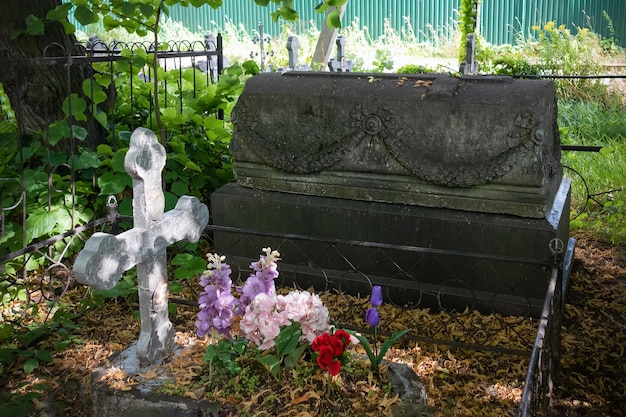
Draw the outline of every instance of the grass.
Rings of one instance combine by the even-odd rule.
[[[590,231],[603,240],[621,244],[626,243],[626,169],[626,112],[624,108],[607,108],[597,103],[571,100],[559,102],[559,125],[562,131],[562,140],[564,144],[571,144],[602,147],[601,152],[564,152],[562,162],[567,167],[565,172],[567,176],[573,179],[572,202],[572,229],[580,229]]]

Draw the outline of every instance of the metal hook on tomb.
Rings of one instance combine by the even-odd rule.
[[[112,228],[112,233],[116,235],[119,231],[118,218],[119,213],[118,210],[118,203],[117,198],[113,195],[108,195],[106,202],[107,212],[107,216]]]
[[[554,264],[557,265],[559,264],[565,250],[565,246],[563,241],[558,238],[554,238],[550,240],[549,244],[549,248],[554,260]]]

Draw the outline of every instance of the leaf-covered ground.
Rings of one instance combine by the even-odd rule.
[[[626,250],[597,242],[585,236],[578,236],[575,264],[568,293],[562,335],[561,375],[556,384],[556,398],[552,407],[556,415],[573,416],[626,416]],[[249,415],[315,416],[320,415],[388,415],[391,405],[397,401],[382,384],[377,384],[367,370],[353,369],[353,373],[362,372],[360,381],[352,380],[346,375],[343,382],[329,387],[327,378],[312,371],[307,375],[284,375],[280,385],[267,378],[261,389],[251,390],[250,396],[243,399],[235,398],[242,393],[221,393],[203,379],[207,371],[201,359],[207,340],[198,340],[193,334],[194,310],[182,307],[174,320],[178,342],[185,351],[167,364],[174,377],[169,390],[193,398],[222,396],[226,402],[237,402],[239,406],[229,405],[230,415],[241,415],[241,404],[249,410]],[[528,361],[527,357],[472,350],[462,350],[414,342],[406,342],[390,350],[386,359],[411,365],[426,386],[431,414],[437,416],[512,416],[519,404]],[[39,368],[31,375],[25,376],[20,362],[10,369],[4,369],[0,389],[6,392],[25,392],[43,388],[41,398],[32,401],[37,415],[88,416],[90,407],[89,388],[92,369],[114,353],[123,349],[138,336],[139,326],[128,305],[123,302],[109,302],[80,319],[77,334],[85,342],[55,355],[52,361]],[[419,321],[427,327],[430,322],[434,325],[441,317],[418,310],[400,314],[387,305],[381,313],[406,317],[407,325]],[[325,292],[323,298],[332,315],[358,300]],[[107,375],[108,382],[124,391],[137,384],[136,377],[121,373]],[[479,331],[490,326],[494,317],[468,314],[465,322]],[[534,337],[534,327],[521,320],[517,334]],[[84,295],[80,288],[67,295],[77,300]],[[511,339],[511,334],[498,334],[496,338]],[[393,324],[402,328],[402,322]]]

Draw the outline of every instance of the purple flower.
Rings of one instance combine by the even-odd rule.
[[[380,286],[379,285],[375,285],[372,289],[371,297],[370,298],[370,302],[373,307],[378,307],[382,305],[383,301],[382,290]]]
[[[376,307],[371,307],[373,308],[369,308],[366,312],[366,320],[369,325],[373,327],[377,327],[378,326],[380,322],[380,318],[377,310]]]

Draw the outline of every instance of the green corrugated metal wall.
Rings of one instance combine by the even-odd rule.
[[[530,32],[531,26],[553,20],[575,31],[575,26],[586,27],[589,22],[594,30],[606,37],[610,36],[607,23],[602,14],[604,9],[611,18],[615,27],[617,38],[622,46],[626,46],[626,0],[482,0],[480,26],[481,33],[487,41],[494,44],[515,43],[517,32],[527,36]],[[373,0],[349,0],[343,22],[349,25],[357,16],[361,26],[366,26],[374,39],[383,33],[383,19],[389,19],[391,27],[397,30],[403,27],[406,17],[410,22],[420,42],[429,32],[428,26],[441,30],[454,25],[461,0],[401,0],[397,1]],[[226,19],[242,24],[250,34],[257,28],[259,22],[263,22],[266,33],[275,34],[280,32],[280,25],[272,22],[270,15],[272,7],[259,7],[251,0],[226,0],[221,8],[214,10],[209,7],[196,8],[171,7],[171,19],[182,21],[192,31],[212,29],[211,22],[215,22],[218,27],[224,27]],[[313,5],[318,2],[309,0],[294,0],[294,8],[300,12],[300,24],[294,24],[295,30],[305,28],[310,20],[315,20],[321,28],[322,16],[313,11]]]
[[[490,42],[496,44],[515,43],[516,34],[520,33],[525,37],[531,32],[530,28],[536,24],[542,25],[549,21],[555,20],[557,25],[564,24],[576,34],[575,27],[586,27],[590,24],[594,31],[605,37],[610,37],[608,24],[603,15],[603,11],[607,12],[612,21],[616,31],[615,35],[622,46],[626,46],[626,0],[563,0],[559,1],[549,0],[482,0],[480,24],[480,33]]]
[[[517,33],[528,36],[531,26],[553,20],[575,31],[575,26],[587,27],[587,17],[594,31],[606,37],[610,36],[607,23],[603,17],[603,10],[607,12],[614,24],[617,39],[621,45],[626,47],[626,0],[482,0],[480,24],[480,32],[489,43],[496,44],[515,43]],[[385,19],[389,19],[390,26],[397,30],[401,30],[407,17],[419,40],[424,41],[430,25],[436,30],[443,31],[455,24],[460,0],[349,0],[343,22],[349,25],[357,16],[361,27],[366,26],[374,39],[383,33]],[[253,33],[257,28],[259,22],[263,22],[266,33],[277,34],[282,30],[280,24],[273,23],[269,14],[275,9],[271,7],[259,7],[251,0],[225,0],[223,6],[215,11],[207,5],[200,8],[175,6],[170,9],[171,19],[183,22],[185,26],[195,32],[214,30],[213,22],[221,29],[228,20],[243,24],[248,33]],[[300,23],[290,23],[298,34],[301,29],[307,29],[309,20],[316,20],[318,29],[321,27],[323,16],[316,13],[313,8],[318,1],[306,0],[294,0],[294,8],[300,12]]]

